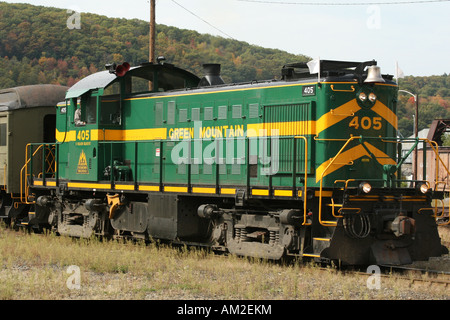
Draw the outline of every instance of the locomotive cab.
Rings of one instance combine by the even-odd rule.
[[[60,178],[77,181],[98,181],[107,180],[127,181],[131,180],[134,174],[129,160],[125,159],[120,142],[133,140],[132,136],[127,135],[127,118],[133,117],[129,102],[142,96],[156,95],[173,90],[187,89],[191,87],[196,87],[200,80],[197,76],[166,63],[146,63],[131,69],[126,63],[118,67],[106,65],[109,70],[94,74],[83,79],[73,86],[67,93],[64,109],[60,108],[58,126],[58,134],[61,153],[67,156],[61,159],[62,163]],[[152,117],[153,113],[149,112],[141,121],[144,126],[150,126],[153,121]]]

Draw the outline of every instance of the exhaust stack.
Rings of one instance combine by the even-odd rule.
[[[218,85],[225,84],[225,83],[221,76],[220,77],[221,65],[219,64],[204,64],[203,67],[204,69],[205,75],[200,81],[198,86],[200,87]]]

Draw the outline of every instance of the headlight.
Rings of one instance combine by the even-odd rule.
[[[429,191],[429,187],[428,187],[427,183],[419,183],[416,187],[417,190],[424,194],[428,192]]]
[[[371,191],[371,185],[367,182],[361,182],[359,186],[359,190],[362,192],[367,194],[368,193]]]
[[[369,96],[369,100],[373,103],[376,101],[377,97],[374,93],[370,93]]]
[[[362,91],[359,95],[360,102],[361,101],[363,102],[366,101],[367,97],[367,95],[363,92]]]

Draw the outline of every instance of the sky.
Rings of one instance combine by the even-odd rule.
[[[397,0],[393,1],[383,0],[242,0],[156,0],[156,23],[234,39],[267,48],[275,48],[295,54],[302,54],[315,59],[357,61],[376,60],[383,73],[396,74],[396,62],[404,75],[423,76],[450,74],[450,0]],[[0,0],[11,3],[24,3],[75,10],[81,13],[80,20],[82,29],[83,11],[107,16],[150,21],[150,0],[131,0],[127,1],[111,0]],[[156,55],[164,55],[163,48],[157,48]]]

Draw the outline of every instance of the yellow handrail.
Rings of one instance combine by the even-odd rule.
[[[27,175],[28,169],[28,164],[29,164],[31,160],[42,147],[44,145],[40,145],[35,151],[29,159],[28,156],[28,148],[32,145],[27,143],[26,147],[25,156],[25,163],[20,172],[20,199],[21,203],[28,204],[32,204],[35,202],[28,202],[29,190],[28,182],[27,178],[28,174]],[[25,173],[24,175],[24,171],[25,169]]]
[[[436,159],[436,163],[435,168],[436,166],[435,181],[435,188],[436,190],[436,185],[440,183],[441,182],[437,180],[438,178],[439,166],[439,162],[442,164],[448,175],[450,175],[450,171],[442,160],[440,156],[439,157],[438,144],[434,141],[432,141],[428,139],[419,139],[425,141],[431,146],[431,147],[435,154]],[[450,216],[448,221],[440,224],[438,223],[439,226],[449,225],[450,223]],[[442,216],[437,216],[437,203],[434,211],[434,215],[435,219]],[[450,211],[450,201],[449,203],[449,213]],[[432,145],[435,144],[436,148]],[[421,151],[425,153],[425,150]],[[444,213],[444,209],[442,214],[443,215]]]
[[[351,141],[362,138],[360,137],[362,136],[351,136],[346,142],[336,155],[329,163],[325,169],[323,171],[321,175],[320,181],[319,194],[319,208],[318,219],[320,224],[324,226],[336,226],[338,222],[334,221],[328,221],[322,220],[322,201],[323,183],[323,179],[326,172]]]
[[[5,162],[4,170],[3,185],[1,190],[5,190],[6,192],[7,188],[7,184],[6,186],[7,180],[6,182],[7,169],[7,165]]]
[[[306,221],[307,213],[307,188],[308,160],[308,142],[306,137],[302,136],[295,136],[294,139],[294,144],[296,141],[295,139],[303,139],[305,143],[305,163],[304,172],[305,170],[304,177],[304,217],[302,225],[311,225],[311,223],[307,223]]]
[[[349,87],[352,89],[336,89],[335,90],[334,85],[329,86],[331,87],[332,91],[339,92],[355,92],[355,87],[353,85]]]
[[[28,174],[28,165],[31,161],[33,157],[37,154],[39,150],[43,149],[46,144],[39,145],[37,149],[36,149],[29,158],[28,150],[32,144],[27,144],[25,152],[25,163],[20,172],[20,202],[24,204],[33,204],[34,202],[28,202],[29,195]],[[45,160],[49,166],[48,171],[39,173],[39,175],[47,173],[51,173],[51,166],[54,161],[55,160],[49,161],[48,154]],[[43,172],[45,168],[42,168]]]
[[[353,136],[346,140],[344,145],[339,151],[332,159],[322,173],[320,178],[319,199],[319,224],[326,226],[336,226],[338,222],[332,221],[322,221],[322,201],[323,183],[323,179],[326,172],[338,157],[352,140],[362,138],[361,136]],[[450,171],[442,160],[439,155],[437,142],[427,139],[418,139],[428,143],[431,147],[435,154],[436,160],[435,189],[439,181],[437,181],[438,175],[438,170],[439,162],[441,163],[447,172],[450,177]],[[345,182],[345,188],[347,188],[348,183],[356,179],[349,179],[345,181],[343,180],[337,180],[334,182]],[[442,215],[438,216],[437,213],[437,203],[434,209],[434,218],[442,217]],[[433,208],[423,208],[418,211],[419,213],[424,210],[433,210]],[[450,225],[450,218],[449,221],[438,225]],[[430,188],[430,185],[428,181],[426,181],[424,176],[424,180]],[[334,140],[344,141],[345,140],[339,139],[329,139]],[[449,204],[449,213],[450,211],[450,202]],[[319,139],[321,140],[329,140],[327,139]],[[341,213],[341,209],[337,212]],[[332,204],[334,209],[335,204]],[[318,139],[315,138],[315,140],[320,140]],[[425,150],[422,151],[425,152]]]
[[[341,207],[341,210],[343,205],[341,204],[335,204],[334,201],[333,197],[331,197],[331,203],[330,205],[332,209],[332,215],[336,218],[341,218],[344,216],[336,215],[335,216],[335,212],[334,208],[337,207]],[[339,212],[340,208],[338,211]]]

